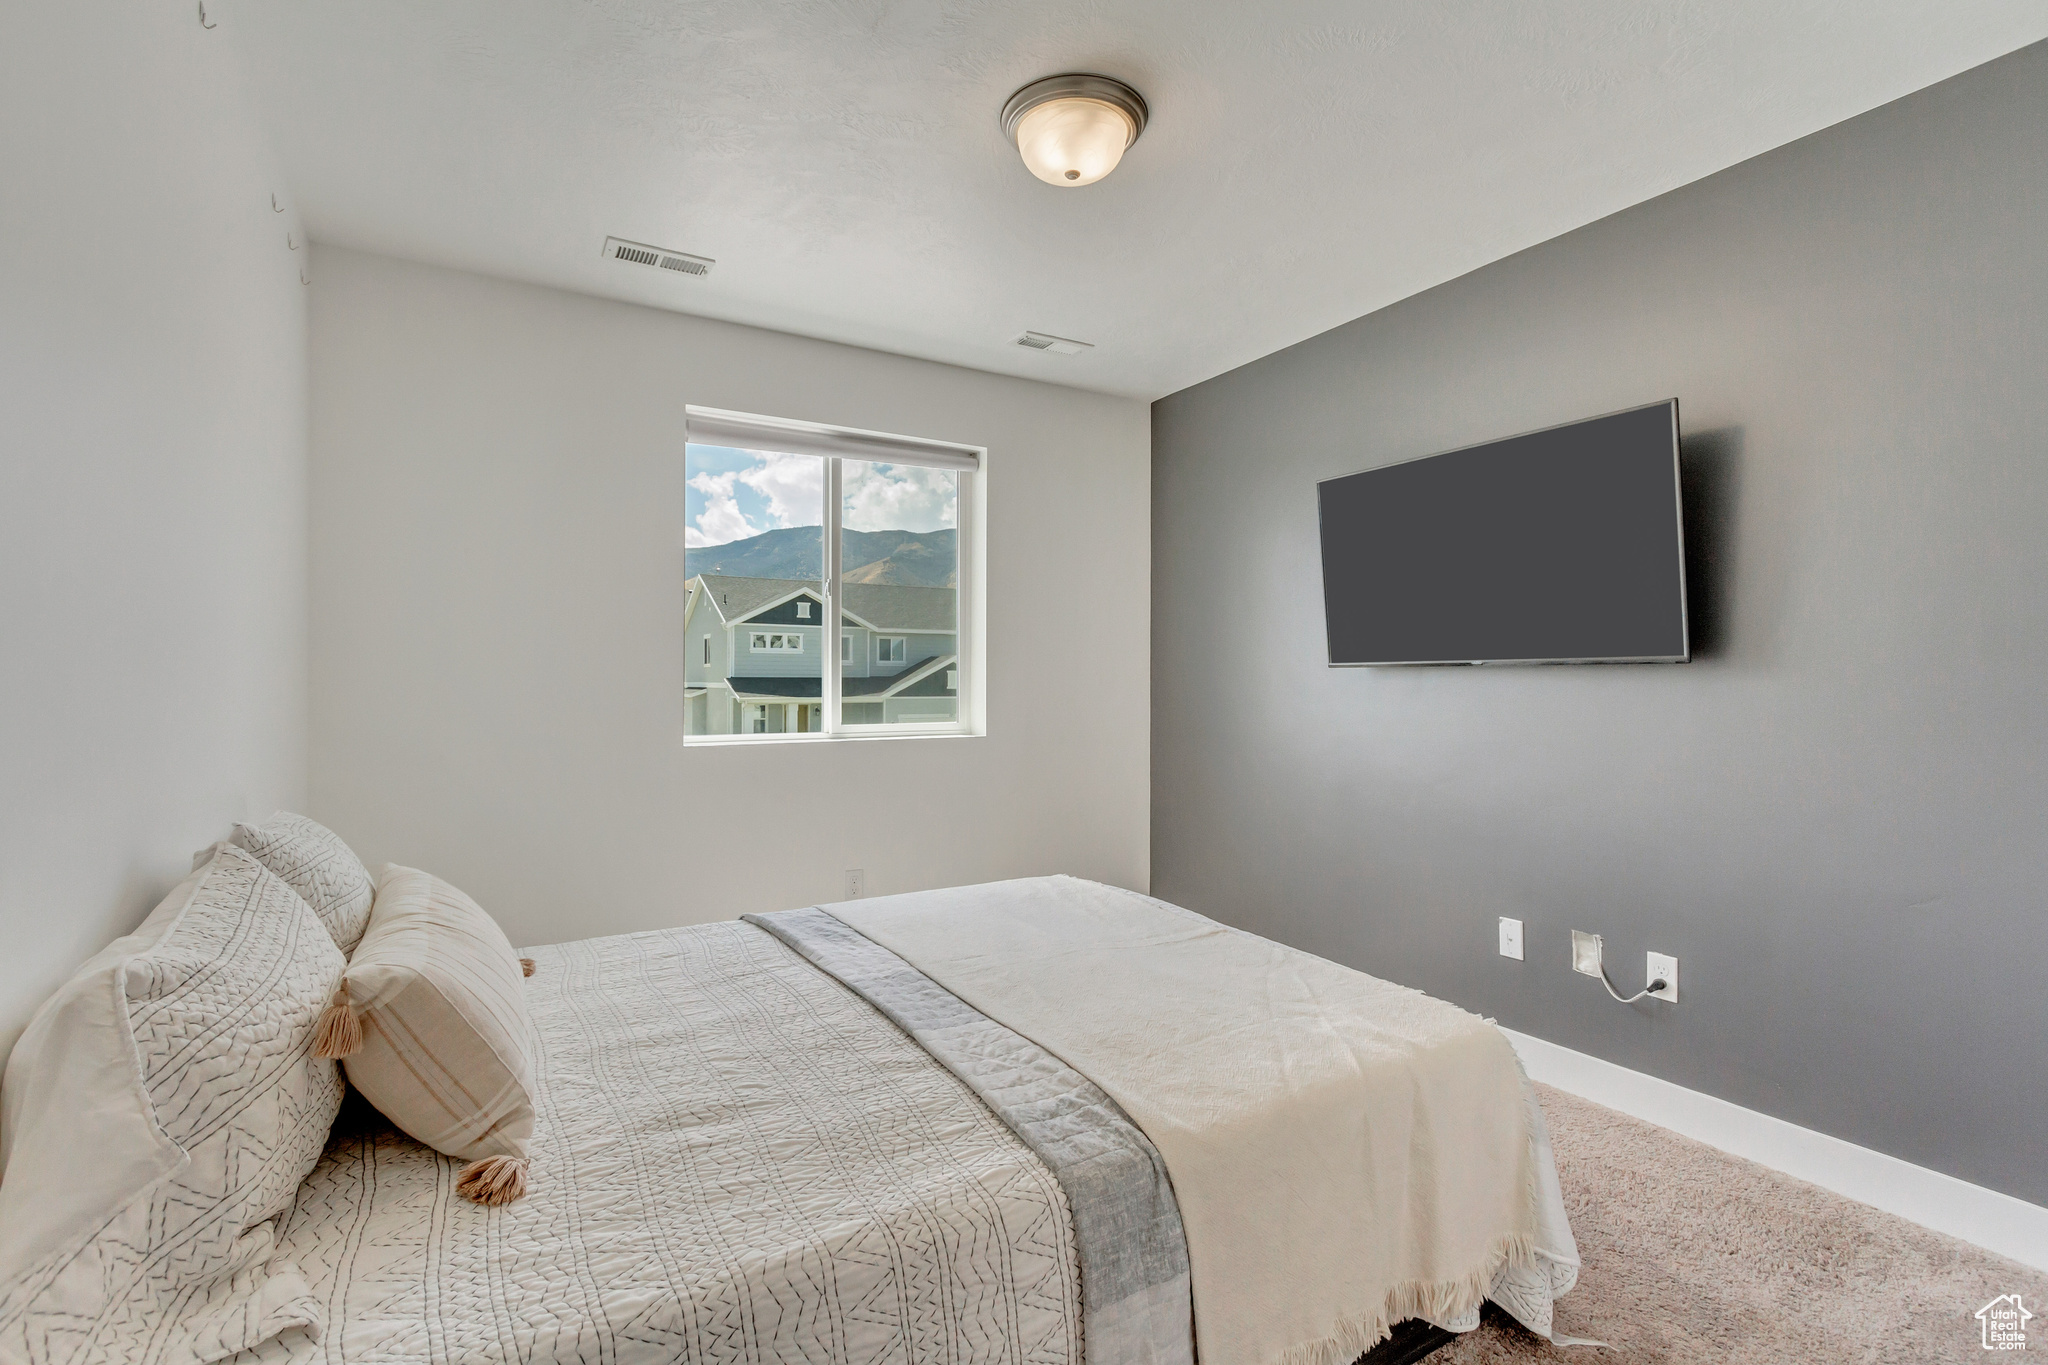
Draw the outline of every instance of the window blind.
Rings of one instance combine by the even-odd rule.
[[[971,447],[689,405],[686,409],[686,439],[689,443],[782,453],[827,456],[900,465],[920,466],[974,472],[980,469],[980,452]]]

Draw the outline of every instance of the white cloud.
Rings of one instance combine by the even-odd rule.
[[[705,495],[704,511],[685,530],[685,547],[697,548],[723,544],[761,534],[767,529],[818,525],[823,521],[824,462],[816,457],[749,451],[755,462],[751,468],[714,474],[701,472],[688,480],[690,487]],[[957,480],[952,471],[847,460],[843,466],[844,526],[855,531],[899,530],[926,531],[957,526]],[[737,504],[736,485],[744,485],[767,504],[762,525],[755,525]]]
[[[776,527],[817,526],[823,522],[823,460],[812,456],[754,452],[757,463],[753,468],[737,473],[738,480],[761,495],[768,502],[768,513]]]
[[[896,530],[927,531],[957,526],[957,476],[951,471],[913,466],[885,465],[848,461],[843,465],[844,527],[860,531]]]
[[[685,547],[692,548],[720,545],[760,534],[738,507],[734,497],[733,486],[737,474],[729,472],[717,475],[699,474],[688,480],[689,485],[705,495],[707,505],[695,523],[685,527]]]

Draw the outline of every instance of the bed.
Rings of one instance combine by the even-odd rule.
[[[531,949],[537,970],[529,984],[539,1088],[531,1194],[497,1209],[454,1198],[453,1165],[352,1104],[280,1226],[278,1255],[296,1263],[320,1304],[321,1330],[288,1332],[237,1358],[247,1362],[434,1362],[999,1361],[1030,1365],[1187,1365],[1196,1355],[1187,1260],[1166,1165],[1116,1103],[1058,1057],[978,1010],[847,921],[877,923],[899,898]],[[1501,1102],[1528,1105],[1538,1253],[1493,1272],[1487,1294],[1540,1333],[1577,1268],[1540,1119],[1525,1086]],[[1374,1360],[1411,1361],[1477,1320],[1473,1303],[1447,1321],[1374,1324]],[[1050,893],[1130,896],[1065,878],[1002,884],[1028,908]],[[948,894],[987,899],[989,887]]]
[[[1500,1030],[1464,1011],[1150,898],[1070,877],[1038,878],[851,902],[530,950],[530,973],[483,909],[425,872],[388,866],[374,880],[332,832],[285,813],[208,851],[140,929],[93,958],[38,1014],[9,1063],[0,1115],[0,1365],[362,1365],[842,1362],[893,1365],[1402,1365],[1474,1325],[1489,1299],[1541,1335],[1578,1269],[1539,1106]],[[404,949],[424,964],[399,995],[381,993]],[[452,1109],[408,1109],[429,1090]]]

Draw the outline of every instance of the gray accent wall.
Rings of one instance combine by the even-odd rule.
[[[1153,891],[1169,900],[1446,998],[1526,1032],[2028,1200],[2048,1204],[2048,45],[2034,46],[1159,401],[1153,408]],[[1673,396],[1679,397],[1695,661],[1685,665],[1331,670],[1324,662],[1315,491],[1319,479]],[[1680,958],[1681,1003],[1622,1006],[1568,966],[1570,929],[1602,932],[1618,985],[1640,988],[1646,949]],[[1496,918],[1525,920],[1527,961],[1496,955]]]

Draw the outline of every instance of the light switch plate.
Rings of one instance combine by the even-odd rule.
[[[1572,965],[1575,972],[1597,977],[1602,975],[1603,945],[1601,935],[1572,930]]]
[[[1646,984],[1661,978],[1667,983],[1665,988],[1651,993],[1651,998],[1659,999],[1674,1003],[1678,1002],[1678,961],[1675,956],[1651,952],[1647,953]]]
[[[1517,960],[1524,960],[1523,933],[1523,924],[1521,920],[1501,916],[1499,920],[1499,952],[1501,956]]]

